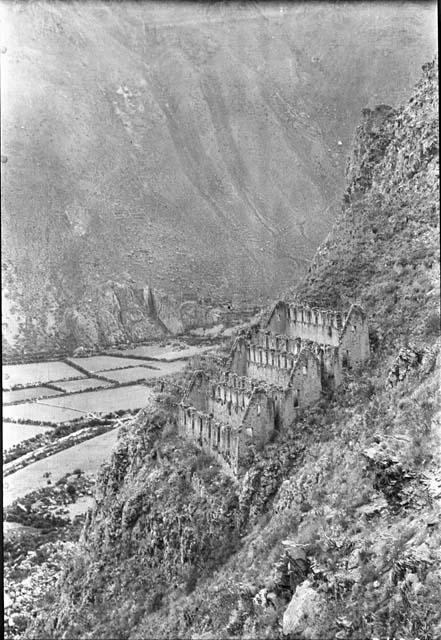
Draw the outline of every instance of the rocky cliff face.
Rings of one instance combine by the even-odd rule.
[[[390,346],[411,338],[423,344],[432,331],[436,334],[439,315],[439,251],[438,242],[439,208],[436,194],[439,177],[438,114],[438,64],[434,61],[423,66],[423,75],[409,101],[402,108],[394,109],[383,105],[373,110],[365,110],[354,139],[354,149],[347,162],[347,185],[342,210],[332,231],[318,251],[307,276],[301,286],[291,292],[319,306],[325,304],[346,306],[350,301],[358,300],[367,311],[372,326],[382,341]]]
[[[20,336],[11,336],[6,327],[3,336],[3,351],[5,356],[31,355],[40,352],[52,352],[57,349],[72,351],[81,347],[87,350],[94,350],[106,347],[141,342],[169,335],[178,335],[197,327],[211,327],[220,319],[214,306],[201,301],[178,302],[168,295],[150,287],[137,287],[132,284],[123,284],[109,281],[104,285],[88,291],[76,305],[67,306],[57,324],[53,324],[46,332],[29,331]]]
[[[97,494],[99,502],[84,532],[84,539],[59,588],[56,609],[49,601],[27,637],[118,638],[179,637],[200,639],[281,637],[283,631],[297,638],[335,637],[341,640],[361,640],[366,637],[437,638],[441,632],[439,597],[441,590],[441,465],[439,300],[434,293],[437,181],[437,67],[430,63],[411,100],[400,110],[382,107],[364,114],[348,169],[348,188],[343,212],[330,238],[318,253],[311,272],[296,293],[318,305],[360,300],[366,307],[371,330],[372,359],[361,371],[348,372],[341,388],[300,415],[298,421],[263,450],[250,451],[249,470],[241,487],[234,488],[211,461],[175,436],[171,410],[156,404],[125,431],[109,465],[103,471]],[[171,404],[175,399],[162,395],[161,402]],[[391,384],[390,370],[399,370]]]

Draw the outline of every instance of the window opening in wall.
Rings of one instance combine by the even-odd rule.
[[[295,392],[294,403],[294,407],[298,407],[299,405],[299,401],[300,389],[296,389]]]
[[[230,448],[230,444],[231,440],[230,430],[228,430],[227,433],[227,449],[229,452]]]
[[[327,332],[329,337],[332,337],[332,327],[329,325],[327,328]]]
[[[307,366],[305,365],[303,365],[302,370],[303,375],[306,375],[307,373]]]
[[[218,425],[217,430],[217,444],[219,447],[220,443],[221,437],[220,431],[220,427]]]

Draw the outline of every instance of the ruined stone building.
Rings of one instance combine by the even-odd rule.
[[[266,320],[259,326],[242,333],[236,338],[224,372],[218,380],[210,380],[202,370],[195,372],[179,407],[179,429],[181,434],[194,440],[205,451],[216,458],[229,473],[238,478],[245,470],[248,445],[263,446],[276,431],[288,427],[295,422],[299,410],[318,401],[324,389],[336,388],[341,382],[343,369],[361,365],[369,356],[368,326],[364,312],[359,306],[353,305],[345,316],[336,311],[320,310],[279,301],[272,308]]]

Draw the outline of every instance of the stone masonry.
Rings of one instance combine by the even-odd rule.
[[[245,470],[244,457],[248,444],[263,446],[275,432],[294,424],[299,409],[315,403],[325,389],[333,389],[341,383],[343,370],[360,365],[369,358],[369,342],[367,319],[361,307],[353,304],[345,316],[340,312],[311,308],[280,301],[274,305],[261,325],[242,333],[236,338],[223,374],[216,380],[210,380],[203,371],[195,371],[179,406],[179,430],[182,435],[190,438],[220,463],[229,474],[236,478],[241,476]]]

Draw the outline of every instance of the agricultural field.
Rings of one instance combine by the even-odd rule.
[[[192,346],[179,349],[172,345],[167,346],[149,345],[139,346],[132,349],[118,352],[128,356],[143,357],[149,359],[163,361],[171,361],[185,359],[199,355],[215,348],[212,346]]]
[[[4,366],[3,415],[3,451],[9,455],[12,448],[48,431],[54,427],[90,417],[124,411],[136,411],[146,406],[154,390],[147,385],[156,379],[178,373],[186,367],[186,359],[204,350],[198,347],[181,348],[175,343],[166,347],[155,345],[140,347],[140,354],[133,358],[112,354],[69,359],[65,362],[43,362]],[[152,360],[143,359],[152,356],[158,359]],[[58,454],[48,454],[51,459]],[[35,463],[27,462],[33,469]],[[68,449],[73,452],[77,445]],[[35,446],[32,441],[29,451]]]
[[[83,415],[83,411],[73,410],[68,408],[46,404],[47,399],[42,402],[29,402],[12,405],[7,405],[3,407],[3,418],[8,421],[14,422],[23,421],[28,421],[37,424],[43,423],[54,426],[57,424],[77,419]],[[57,396],[56,400],[60,399]],[[17,427],[22,425],[16,425]]]
[[[24,496],[28,493],[47,485],[47,477],[43,474],[50,473],[51,482],[54,483],[66,474],[79,468],[86,473],[96,473],[103,462],[109,458],[118,436],[118,429],[114,429],[101,435],[83,442],[51,456],[33,463],[28,466],[5,478],[3,486],[3,503],[5,508],[16,499]]]
[[[158,367],[154,370],[143,367],[135,367],[127,369],[107,371],[104,374],[107,379],[113,380],[123,384],[123,383],[134,382],[140,380],[149,380],[177,373],[185,368],[185,361],[177,361],[172,363],[157,363]]]
[[[53,396],[60,395],[60,392],[50,388],[42,386],[31,387],[9,391],[4,391],[2,399],[4,405],[16,402],[29,401],[39,398],[43,398]],[[74,382],[82,382],[80,381],[71,381]]]
[[[132,367],[127,369],[107,371],[104,374],[107,379],[115,381],[122,384],[126,383],[142,381],[156,378],[162,373],[157,369],[153,370],[141,366],[137,367]]]
[[[147,403],[149,397],[152,392],[145,385],[131,385],[133,386],[120,387],[66,395],[35,402],[4,406],[3,417],[9,421],[26,420],[51,424],[58,424],[83,417],[89,413],[105,414],[121,410],[135,410],[143,408]]]
[[[39,362],[26,364],[12,365],[7,365],[3,367],[3,379],[2,386],[3,390],[10,390],[19,385],[26,386],[48,383],[50,381],[76,379],[85,377],[85,375],[76,369],[61,361],[54,361],[52,362]]]
[[[152,363],[147,361],[141,361],[138,359],[127,358],[107,355],[99,355],[95,356],[78,358],[69,358],[69,361],[85,369],[91,374],[114,369],[119,369],[133,366],[133,367],[142,365],[148,367],[152,367]]]
[[[65,381],[57,381],[51,384],[61,390],[61,392],[70,393],[75,393],[93,389],[103,388],[107,388],[113,384],[104,380],[93,378],[82,378],[84,379]]]
[[[51,427],[47,426],[26,425],[3,421],[2,426],[2,446],[4,451],[12,447],[41,433],[43,433],[51,429]]]

